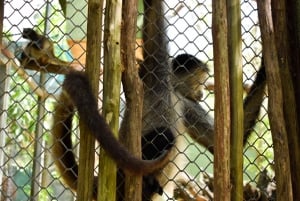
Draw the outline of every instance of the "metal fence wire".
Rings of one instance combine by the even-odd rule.
[[[66,2],[63,7],[58,0],[42,1],[30,1],[4,0],[4,6],[3,39],[1,57],[0,80],[1,131],[0,140],[0,162],[1,200],[76,200],[76,195],[63,182],[55,166],[51,150],[52,145],[51,136],[51,131],[54,106],[61,91],[61,85],[64,79],[64,70],[60,69],[48,72],[46,67],[37,68],[38,62],[31,60],[31,64],[24,68],[22,61],[22,52],[29,42],[22,34],[26,28],[31,28],[40,34],[48,37],[54,44],[54,54],[59,64],[68,65],[75,70],[83,70],[85,63],[86,37],[87,23],[87,1],[75,0]],[[213,120],[214,112],[213,57],[211,23],[212,11],[211,0],[201,0],[171,1],[165,0],[164,5],[164,15],[167,26],[161,30],[166,33],[168,41],[168,52],[171,58],[181,54],[187,53],[196,57],[208,66],[210,70],[204,84],[204,94],[198,104],[207,112],[202,118],[209,118]],[[260,113],[250,137],[244,147],[244,166],[245,200],[259,200],[264,193],[272,201],[272,188],[274,184],[273,155],[272,143],[265,96],[262,103]],[[162,200],[213,200],[212,182],[213,178],[213,156],[207,148],[200,145],[185,133],[181,133],[185,146],[178,149],[178,154],[185,162],[184,166],[175,166],[176,172],[173,177],[167,179],[177,184],[170,192],[163,193]],[[261,64],[261,40],[256,6],[256,2],[246,0],[241,2],[242,14],[242,46],[243,76],[245,96],[255,80],[257,72]],[[141,29],[138,29],[136,56],[139,61],[145,59],[142,54]],[[75,117],[73,129],[74,152],[78,154],[78,119]],[[144,8],[139,4],[138,28],[142,27],[143,21],[142,13]],[[120,115],[121,121],[125,105],[125,99],[122,93]],[[99,93],[100,103],[102,99],[102,89]],[[43,54],[52,54],[50,51]]]

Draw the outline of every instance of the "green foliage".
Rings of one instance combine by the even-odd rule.
[[[37,98],[31,91],[27,83],[20,77],[15,75],[15,72],[12,72],[10,83],[9,94],[10,95],[9,102],[8,114],[7,123],[8,127],[9,139],[14,139],[13,143],[17,143],[19,147],[27,149],[29,144],[26,144],[32,140],[34,131],[36,126],[36,118],[37,108],[36,106]]]

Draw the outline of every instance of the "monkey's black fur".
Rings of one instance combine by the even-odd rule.
[[[91,128],[96,128],[91,132],[96,134],[101,144],[105,143],[104,146],[110,143],[102,142],[100,131],[104,133],[110,131],[103,119],[98,112],[96,101],[91,92],[87,78],[81,73],[73,73],[67,75],[64,85],[64,89],[68,95],[62,94],[61,101],[64,101],[64,105],[57,104],[54,122],[56,126],[54,128],[54,135],[58,134],[57,138],[64,148],[63,152],[59,154],[61,164],[63,160],[63,173],[73,175],[73,182],[77,180],[78,168],[72,150],[73,149],[70,136],[71,135],[72,119],[75,110],[73,101],[78,109],[80,118]],[[197,101],[192,101],[189,99],[185,99],[183,108],[184,112],[184,122],[189,134],[199,143],[203,145],[213,152],[214,127],[212,119],[208,116],[206,111],[201,107]],[[175,139],[172,131],[164,127],[159,127],[142,136],[143,158],[151,160],[161,156],[174,145]],[[255,120],[259,111],[260,106],[265,84],[265,79],[264,66],[259,71],[256,80],[244,102],[245,114],[253,114],[245,121],[248,122],[251,120],[250,126],[246,126],[245,130],[249,131],[255,123]],[[143,176],[143,201],[150,200],[154,193],[162,194],[162,188],[154,175]],[[126,163],[130,166],[124,158],[124,152],[129,154],[131,159],[131,154],[121,149],[117,150],[113,149],[117,152],[112,155],[121,158],[121,162],[116,162],[123,168],[121,164]],[[196,69],[195,66],[190,66],[185,63],[185,66],[192,75]],[[123,177],[120,177],[121,172],[118,172],[119,187]],[[111,140],[111,135],[103,135],[109,136],[106,140]],[[245,134],[245,140],[249,137]],[[246,107],[251,104],[252,108]],[[111,145],[115,148],[117,145]],[[73,97],[72,102],[70,97]],[[94,118],[91,116],[97,116]]]
[[[37,49],[42,50],[43,48],[43,46],[46,40],[49,40],[44,36],[39,34],[34,30],[31,28],[24,28],[22,33],[22,37],[26,39],[29,39],[32,43],[31,42],[32,47]]]
[[[171,149],[175,142],[174,136],[171,130],[163,127],[160,127],[142,136],[142,158],[146,160],[152,160],[157,158],[161,156],[165,151]],[[155,177],[155,176],[150,174],[150,175],[143,176],[143,187],[142,200],[145,201],[151,200],[151,198],[155,192],[156,193],[162,196],[163,189]],[[117,177],[118,189],[117,200],[122,201],[124,197],[124,179],[125,175],[119,168]]]
[[[143,136],[142,137],[142,149],[143,159],[147,160],[151,160],[156,158],[160,156],[167,150],[171,148],[174,144],[175,143],[175,139],[173,134],[170,130],[163,127],[160,127],[147,134]]]
[[[174,74],[180,76],[181,76],[184,74],[189,74],[201,68],[202,70],[207,71],[209,71],[208,70],[205,64],[194,56],[189,54],[181,54],[177,56],[172,60],[172,69]]]

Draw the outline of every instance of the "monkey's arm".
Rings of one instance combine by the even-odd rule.
[[[205,147],[211,152],[213,153],[214,137],[214,121],[212,117],[201,107],[198,102],[192,101],[188,99],[184,99],[184,109],[183,107],[184,114],[184,123],[187,130],[187,133],[197,142]]]
[[[185,125],[188,133],[195,141],[204,146],[211,152],[213,153],[214,137],[214,124],[213,120],[201,106],[197,102],[186,99],[184,101],[184,109]],[[255,124],[257,118],[259,114],[260,108],[263,100],[266,83],[265,69],[262,63],[262,65],[258,72],[257,71],[257,76],[247,96],[244,101],[244,138],[243,143],[245,144],[249,137]]]
[[[264,94],[266,86],[266,78],[265,67],[263,61],[262,62],[261,67],[257,73],[256,79],[251,87],[249,92],[247,96],[244,100],[244,135],[243,144],[245,145],[252,131],[259,113],[260,109],[264,96]]]

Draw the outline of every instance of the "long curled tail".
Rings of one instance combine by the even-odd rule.
[[[54,121],[52,130],[53,138],[53,143],[52,152],[56,166],[62,177],[64,181],[71,189],[75,190],[77,189],[78,167],[73,150],[73,146],[71,138],[72,126],[72,121],[75,111],[74,106],[67,94],[63,93],[59,96],[59,100],[56,106],[54,116]]]
[[[67,185],[76,190],[78,173],[78,166],[76,162],[71,139],[72,119],[74,115],[76,106],[81,121],[88,127],[92,135],[94,135],[97,140],[104,149],[114,160],[117,163],[118,167],[129,173],[137,175],[147,175],[161,169],[169,160],[169,151],[165,151],[161,156],[153,160],[142,160],[132,155],[114,136],[112,132],[102,116],[98,113],[98,104],[91,90],[88,79],[83,73],[77,72],[70,72],[66,77],[63,86],[63,91],[56,106],[54,117],[54,124],[52,132],[54,137],[53,153],[56,160],[56,164],[61,174]]]

